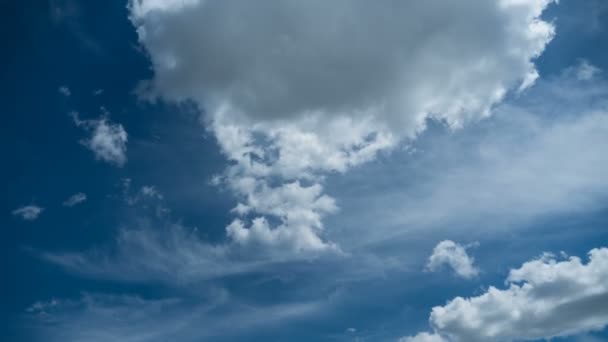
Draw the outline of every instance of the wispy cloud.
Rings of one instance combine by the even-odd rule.
[[[71,196],[63,202],[63,205],[67,207],[72,207],[85,201],[86,201],[87,197],[86,193],[79,192]]]
[[[44,210],[45,209],[36,205],[28,205],[16,209],[12,211],[13,216],[18,216],[27,221],[33,221],[37,219]]]
[[[93,342],[112,341],[149,342],[173,340],[186,342],[190,341],[213,340],[218,338],[250,336],[260,330],[276,328],[286,320],[313,315],[323,308],[321,302],[298,302],[275,305],[243,305],[233,301],[227,292],[220,290],[215,290],[200,298],[171,298],[149,299],[131,295],[113,295],[86,293],[78,300],[53,300],[34,303],[27,311],[29,327],[35,334],[47,341],[79,341]]]

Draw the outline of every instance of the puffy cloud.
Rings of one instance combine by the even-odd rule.
[[[444,240],[437,244],[434,249],[432,254],[429,258],[427,265],[427,269],[433,272],[438,270],[444,265],[449,265],[458,276],[467,279],[472,278],[478,275],[479,271],[474,265],[474,259],[467,254],[466,250],[466,246],[463,246],[450,240]]]
[[[540,54],[553,34],[553,27],[538,18],[550,0],[492,2],[473,0],[448,3],[437,1],[410,3],[351,1],[272,1],[259,4],[206,0],[174,1],[132,0],[131,13],[141,42],[150,53],[155,73],[153,90],[172,100],[196,99],[212,115],[229,107],[231,116],[243,116],[255,122],[321,116],[321,126],[332,117],[366,117],[373,114],[383,123],[395,124],[399,134],[412,134],[424,124],[425,117],[438,116],[457,126],[470,118],[487,114],[490,108],[508,89],[518,86],[526,76],[535,70],[531,60]]]
[[[87,197],[85,193],[79,192],[71,196],[66,200],[63,203],[63,205],[68,207],[72,207],[85,201],[86,201]]]
[[[12,211],[13,216],[18,216],[27,221],[33,221],[37,219],[42,212],[45,209],[36,205],[28,205],[16,209]]]
[[[107,162],[116,166],[121,167],[127,162],[126,154],[128,137],[127,133],[121,124],[112,123],[105,117],[93,120],[80,120],[77,113],[72,113],[73,118],[76,125],[83,128],[91,133],[91,137],[80,142],[94,153],[97,159]]]
[[[142,94],[172,101],[193,100],[206,112],[204,121],[215,135],[224,154],[236,164],[226,170],[223,184],[250,183],[251,193],[236,192],[241,202],[248,201],[262,184],[280,184],[267,187],[266,192],[281,192],[284,186],[299,180],[307,180],[318,186],[327,172],[342,172],[375,158],[378,152],[394,147],[400,140],[413,138],[424,128],[428,118],[443,120],[453,127],[487,116],[509,90],[528,88],[538,76],[532,60],[540,55],[554,34],[553,26],[539,17],[551,0],[517,1],[429,1],[412,3],[355,1],[270,1],[262,3],[190,0],[181,1],[131,0],[131,17],[141,43],[149,53],[155,77],[144,85]],[[298,250],[328,248],[333,244],[323,240],[316,225],[275,224],[258,215],[249,227],[239,219],[228,227],[228,234],[238,242],[253,240],[283,247],[290,245]],[[326,210],[313,209],[315,218],[327,214]],[[291,206],[297,213],[308,210]],[[234,212],[245,211],[247,203]],[[254,215],[258,208],[247,207]]]
[[[486,341],[513,341],[547,339],[552,337],[565,336],[600,330],[608,326],[608,248],[599,248],[589,251],[589,261],[585,264],[579,257],[571,257],[566,260],[557,260],[555,256],[546,253],[540,258],[526,262],[519,268],[511,270],[506,281],[509,288],[501,289],[490,287],[485,294],[469,298],[458,297],[450,301],[446,305],[433,308],[430,317],[430,322],[435,331],[448,341],[465,341],[469,342]]]
[[[246,227],[241,219],[234,220],[227,228],[228,235],[237,243],[245,245],[257,244],[285,246],[296,251],[305,251],[322,250],[335,247],[323,242],[318,235],[323,228],[322,217],[337,210],[333,199],[328,196],[322,194],[322,187],[317,184],[307,187],[302,186],[299,182],[288,183],[276,188],[270,188],[264,183],[251,184],[256,189],[236,189],[246,193],[246,202],[238,204],[234,210],[242,216],[250,212],[280,218],[281,224],[271,229],[268,221],[262,216],[253,217],[251,227]]]

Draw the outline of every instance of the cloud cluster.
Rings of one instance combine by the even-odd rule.
[[[104,161],[119,167],[123,167],[127,160],[126,154],[128,137],[127,133],[121,124],[110,122],[105,116],[98,119],[90,120],[81,120],[77,113],[71,113],[76,125],[83,128],[92,134],[89,138],[81,141],[81,143],[95,154],[96,159]]]
[[[230,188],[236,183],[253,182],[252,193],[236,193],[245,203],[261,188],[268,192],[281,193],[286,185],[302,179],[312,180],[314,187],[320,183],[319,177],[328,172],[343,172],[351,167],[373,159],[379,151],[388,149],[423,130],[428,119],[443,120],[453,127],[489,115],[492,108],[509,90],[529,87],[537,76],[533,62],[553,36],[554,27],[539,17],[551,0],[518,1],[506,0],[488,2],[476,0],[454,2],[430,1],[412,3],[355,1],[269,1],[262,3],[190,0],[186,1],[131,0],[131,16],[141,43],[149,53],[155,76],[143,88],[146,96],[158,96],[171,101],[195,100],[206,113],[204,121],[216,136],[224,154],[236,164],[227,170],[223,180]],[[332,244],[323,240],[316,225],[291,225],[283,217],[265,213],[249,205],[252,216],[249,224],[238,221],[228,229],[232,237],[275,243],[279,234],[287,244],[301,249],[318,250],[320,240],[326,248]],[[262,218],[269,215],[280,222],[271,225]],[[328,211],[313,209],[313,216],[322,217]]]
[[[469,298],[458,297],[450,301],[446,305],[433,308],[429,320],[436,334],[424,333],[403,341],[445,341],[464,342],[537,340],[601,330],[608,325],[608,248],[599,248],[589,251],[589,261],[585,264],[579,257],[571,257],[566,260],[557,260],[554,255],[545,253],[538,259],[526,262],[519,268],[511,270],[507,279],[508,288],[502,290],[491,286],[484,294]]]
[[[479,272],[478,268],[474,266],[474,259],[467,254],[466,249],[467,246],[463,246],[450,240],[444,240],[437,244],[434,249],[432,254],[429,258],[427,265],[427,269],[432,272],[439,270],[442,266],[446,265],[452,268],[455,273],[460,277],[467,279],[477,276]]]

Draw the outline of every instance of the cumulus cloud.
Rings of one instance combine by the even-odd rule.
[[[71,196],[63,202],[63,205],[67,207],[72,207],[85,201],[86,201],[87,197],[86,193],[79,192]]]
[[[492,108],[509,90],[529,87],[538,76],[533,62],[554,35],[554,27],[539,17],[551,0],[519,1],[504,0],[492,2],[475,0],[452,2],[434,1],[398,3],[359,1],[271,1],[262,3],[188,0],[179,1],[132,0],[130,4],[131,16],[141,43],[149,53],[155,77],[142,87],[144,96],[158,96],[171,101],[194,100],[206,113],[204,121],[216,137],[222,150],[235,164],[227,169],[223,184],[256,183],[249,189],[281,193],[285,186],[304,179],[320,185],[322,175],[328,172],[341,172],[375,158],[378,152],[394,147],[400,140],[413,138],[424,128],[427,118],[442,120],[454,127],[489,115]],[[228,227],[228,234],[239,241],[258,235],[257,240],[273,244],[279,239],[300,249],[318,250],[321,242],[326,249],[332,244],[323,240],[317,227],[287,224],[281,217],[278,224],[269,224],[255,206],[244,204],[252,216],[249,223],[238,221]],[[236,192],[243,203],[256,194]],[[324,209],[312,209],[316,218],[328,213]]]
[[[36,205],[28,205],[16,209],[12,211],[13,216],[18,216],[27,221],[33,221],[37,219],[42,212],[45,209]]]
[[[545,253],[540,258],[526,262],[519,268],[511,270],[506,281],[507,289],[499,289],[492,286],[482,295],[468,298],[456,297],[445,305],[433,308],[429,320],[436,334],[420,334],[408,341],[427,341],[422,338],[432,336],[438,341],[472,342],[537,340],[601,330],[608,325],[608,248],[599,248],[589,251],[589,260],[586,264],[579,257],[571,257],[566,260],[558,260],[554,255]]]
[[[321,115],[322,124],[334,116],[356,117],[376,114],[383,122],[398,123],[399,134],[410,134],[418,130],[427,116],[436,115],[455,125],[462,123],[467,117],[484,115],[507,90],[520,84],[535,69],[531,60],[539,55],[553,35],[553,27],[538,18],[550,0],[489,2],[475,0],[453,3],[430,1],[422,3],[393,3],[357,1],[340,1],[328,3],[324,1],[271,1],[262,5],[245,2],[203,1],[175,1],[133,0],[131,4],[131,13],[142,43],[150,53],[155,72],[152,89],[173,100],[196,99],[210,114],[228,108],[231,116],[240,115],[252,118],[253,122]]]
[[[228,236],[240,244],[254,244],[286,246],[296,251],[309,250],[321,250],[332,247],[321,240],[318,235],[323,228],[321,220],[323,215],[331,213],[337,209],[333,199],[322,194],[322,187],[317,184],[307,187],[302,186],[299,182],[292,182],[276,188],[270,188],[265,184],[246,184],[242,186],[254,186],[257,189],[236,189],[247,195],[246,202],[238,204],[234,210],[242,216],[252,211],[262,215],[270,215],[280,218],[281,224],[271,229],[268,221],[262,216],[255,217],[250,227],[246,227],[240,218],[233,221],[227,228]]]
[[[76,112],[71,114],[76,125],[83,128],[92,134],[89,138],[81,141],[81,143],[95,154],[96,159],[104,161],[119,167],[123,167],[127,160],[126,154],[128,137],[127,133],[121,124],[113,123],[107,119],[107,111],[102,118],[90,120],[81,120]]]
[[[438,270],[443,266],[446,265],[452,268],[456,275],[463,278],[468,279],[472,278],[478,275],[479,271],[477,267],[474,266],[474,259],[468,255],[466,250],[467,246],[463,246],[450,240],[444,240],[436,245],[431,256],[430,256],[426,267],[429,271],[434,272]]]

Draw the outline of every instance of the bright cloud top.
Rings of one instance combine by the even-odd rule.
[[[45,209],[36,205],[28,205],[16,209],[12,211],[13,216],[18,216],[27,221],[32,221],[36,220],[39,216],[44,210]]]
[[[472,278],[478,275],[479,271],[474,265],[474,259],[467,254],[466,247],[468,246],[463,246],[450,240],[444,240],[437,244],[428,260],[427,269],[432,272],[438,271],[442,267],[446,265],[452,268],[456,275],[463,278],[468,279]]]
[[[436,334],[423,333],[413,337],[403,339],[403,341],[468,341],[466,342],[536,340],[600,330],[608,325],[608,248],[600,248],[589,251],[589,262],[585,264],[577,257],[571,257],[567,260],[559,261],[552,254],[544,254],[541,258],[524,263],[520,268],[511,270],[507,280],[508,288],[503,290],[491,286],[486,293],[476,297],[466,298],[458,297],[450,301],[446,305],[433,308],[430,317],[430,322]]]
[[[228,235],[241,244],[261,243],[314,251],[329,249],[333,245],[323,239],[320,218],[336,209],[294,197],[293,213],[278,214],[251,203],[260,194],[279,196],[290,186],[304,197],[320,188],[321,176],[328,172],[344,172],[351,167],[374,159],[378,152],[393,147],[401,140],[414,138],[429,118],[443,120],[453,127],[489,115],[492,107],[509,91],[531,86],[537,76],[533,60],[540,55],[554,34],[554,26],[541,20],[540,15],[551,0],[521,1],[487,1],[473,0],[454,2],[435,1],[392,3],[361,1],[267,1],[263,3],[202,0],[175,1],[131,0],[130,5],[132,22],[136,26],[140,41],[149,53],[155,75],[142,89],[145,96],[158,96],[171,101],[194,100],[206,113],[204,120],[217,139],[225,155],[235,163],[217,181],[235,191],[241,202],[234,211],[247,208],[247,217],[238,218],[228,228]],[[292,186],[303,179],[309,184]]]

